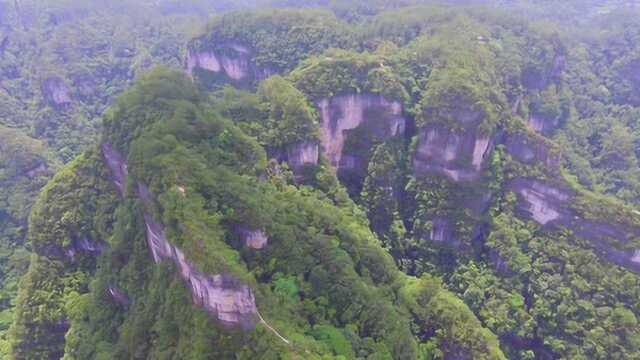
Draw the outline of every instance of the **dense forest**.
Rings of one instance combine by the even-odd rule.
[[[0,358],[26,359],[640,359],[640,5],[627,1],[571,1],[531,0],[497,1],[362,0],[18,1],[0,1]]]

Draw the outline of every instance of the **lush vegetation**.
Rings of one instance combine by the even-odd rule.
[[[162,1],[156,5],[130,1],[106,2],[96,1],[4,1],[0,2],[0,250],[1,314],[0,338],[4,339],[12,316],[19,277],[25,272],[29,259],[29,248],[25,248],[27,217],[38,193],[63,162],[68,163],[89,146],[96,143],[101,129],[101,116],[117,95],[133,80],[155,64],[165,64],[180,68],[190,28],[196,26],[193,21],[206,21],[192,12],[207,7],[204,1],[182,2],[181,7],[171,6],[172,1]],[[7,349],[3,342],[0,357],[5,357]],[[141,19],[139,14],[147,14]]]
[[[245,46],[255,53],[253,59],[256,66],[276,72],[289,71],[301,60],[313,53],[318,53],[330,47],[343,48],[349,48],[354,45],[353,38],[348,27],[328,11],[318,10],[301,11],[297,10],[237,12],[217,17],[206,26],[203,35],[196,37],[190,46],[198,49],[231,51],[224,47],[234,43]]]
[[[265,182],[259,179],[267,164],[264,149],[227,119],[202,107],[202,100],[183,74],[157,69],[122,96],[105,120],[104,141],[117,140],[118,149],[128,149],[129,172],[134,179],[146,183],[157,198],[156,214],[167,226],[167,235],[198,268],[209,273],[228,273],[253,286],[261,315],[293,342],[289,347],[260,326],[252,332],[226,332],[202,311],[190,305],[190,298],[180,279],[167,275],[175,270],[168,266],[154,266],[141,227],[141,206],[131,185],[124,201],[114,200],[114,189],[98,191],[109,177],[99,158],[86,154],[56,176],[43,192],[31,216],[32,242],[38,254],[54,254],[52,247],[73,246],[72,239],[86,236],[107,241],[110,246],[100,257],[98,269],[80,259],[67,265],[68,259],[34,258],[19,298],[19,313],[14,328],[13,352],[20,358],[50,357],[62,353],[71,358],[155,357],[202,358],[237,356],[241,358],[272,358],[277,355],[310,358],[431,358],[451,354],[494,359],[504,358],[494,335],[484,328],[466,306],[436,280],[425,277],[419,280],[402,274],[367,226],[366,216],[344,195],[344,191],[327,169],[317,172],[318,182],[324,182],[333,198],[316,188],[293,186],[274,171]],[[269,236],[269,246],[263,250],[245,249],[234,230],[239,227],[263,228]],[[129,296],[132,305],[125,307],[106,296],[108,287],[116,287]],[[65,191],[75,191],[89,203],[99,207],[63,209],[74,198]],[[63,343],[59,329],[67,320],[70,326]],[[45,233],[37,229],[44,226],[63,231]],[[40,266],[58,266],[44,274]],[[55,298],[40,298],[47,293],[57,294]],[[96,167],[103,170],[90,176]]]
[[[430,5],[431,1],[315,1],[200,2],[96,3],[0,2],[0,56],[0,355],[23,359],[59,358],[70,359],[152,358],[157,359],[640,359],[640,276],[630,258],[640,247],[638,132],[640,59],[638,13],[615,1],[511,2],[507,8]],[[405,132],[393,137],[376,127],[390,115],[366,108],[363,116],[371,120],[345,132],[344,151],[362,162],[349,173],[335,172],[323,157],[300,171],[282,161],[293,144],[322,142],[318,100],[353,94],[374,94],[402,105]],[[227,275],[252,289],[263,322],[248,330],[225,327],[214,314],[194,305],[188,288],[171,262],[154,263],[146,241],[144,212],[164,224],[168,238],[200,272]],[[221,80],[213,87],[163,66],[182,68],[188,50],[212,51],[230,56],[246,47],[255,70],[273,76],[239,90]],[[110,143],[129,163],[124,196],[120,197],[97,144]],[[226,10],[258,4],[299,9],[242,11],[215,16],[188,42],[187,30],[201,9]],[[517,181],[542,184],[531,196],[545,198],[550,224],[536,222]],[[245,247],[242,230],[262,230],[269,239],[265,249]],[[418,169],[416,158],[443,150],[427,170]],[[424,148],[430,133],[448,138],[442,149]],[[138,182],[149,186],[152,201],[139,196]],[[158,15],[141,21],[132,14],[144,10]],[[477,149],[486,140],[487,151],[477,165]],[[617,266],[613,255],[628,257]],[[280,340],[267,325],[278,331],[287,341]],[[133,86],[113,100],[135,78]]]

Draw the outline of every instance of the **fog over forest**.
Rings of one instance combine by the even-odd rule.
[[[626,0],[111,0],[0,0],[0,359],[359,359],[469,360],[474,359],[640,359],[640,2]]]

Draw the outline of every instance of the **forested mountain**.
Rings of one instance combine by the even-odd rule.
[[[28,213],[39,191],[62,164],[69,162],[99,139],[102,114],[109,105],[135,78],[154,65],[162,64],[178,68],[182,66],[184,48],[196,21],[205,22],[207,14],[213,15],[217,10],[204,3],[175,2],[165,1],[153,5],[131,1],[110,2],[92,1],[0,1],[0,239],[1,286],[0,297],[0,338],[4,339],[11,320],[18,279],[28,266],[29,256],[24,250]],[[7,343],[2,343],[0,354],[7,354]],[[208,10],[197,15],[203,8]]]
[[[109,1],[24,1],[0,2],[0,265],[2,276],[0,327],[2,357],[27,359],[640,359],[640,126],[640,8],[627,1],[303,1]]]

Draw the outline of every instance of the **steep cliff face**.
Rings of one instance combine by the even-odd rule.
[[[413,169],[416,174],[439,174],[447,177],[455,182],[476,180],[480,176],[484,161],[491,151],[492,141],[490,137],[481,135],[472,129],[464,131],[454,131],[439,125],[429,125],[420,130],[413,159]]]
[[[321,151],[324,156],[353,196],[358,196],[365,178],[370,157],[376,146],[391,138],[404,135],[407,121],[403,114],[403,105],[397,101],[391,101],[378,94],[365,93],[335,96],[331,98],[325,98],[317,102],[321,123]]]
[[[560,226],[569,229],[577,236],[588,240],[603,258],[616,264],[636,271],[640,271],[637,255],[637,249],[627,249],[628,245],[640,236],[640,227],[618,222],[614,219],[594,218],[588,218],[575,208],[576,197],[581,196],[569,187],[566,183],[558,179],[550,181],[528,178],[516,178],[508,184],[508,188],[518,195],[518,207],[522,216],[533,220],[548,230],[557,230]]]
[[[447,185],[447,195],[436,204],[439,210],[427,212],[425,219],[429,221],[429,231],[423,235],[430,240],[456,247],[465,246],[459,239],[480,237],[484,226],[483,219],[494,194],[487,186],[484,172],[487,168],[489,156],[496,145],[501,145],[509,158],[519,164],[520,168],[510,175],[503,191],[516,193],[518,215],[525,219],[531,219],[547,231],[554,231],[563,228],[570,230],[575,236],[587,240],[603,259],[633,270],[638,270],[638,258],[633,243],[640,234],[640,227],[616,220],[585,215],[576,204],[585,196],[571,188],[561,174],[561,155],[558,149],[545,138],[531,129],[527,130],[520,125],[509,131],[500,130],[493,136],[480,135],[478,129],[468,125],[477,123],[478,116],[461,116],[459,122],[468,126],[456,129],[438,124],[426,125],[418,132],[415,151],[412,157],[413,170],[417,180],[444,177],[456,185]],[[461,235],[461,218],[466,226],[470,226],[475,230]],[[459,198],[450,192],[462,191],[467,194],[464,198]],[[463,208],[463,216],[455,208]]]
[[[635,219],[637,215],[627,210],[622,210],[620,204],[608,203],[600,203],[582,190],[572,188],[561,172],[562,160],[561,153],[555,145],[537,133],[520,130],[505,135],[504,143],[506,152],[514,160],[530,169],[538,168],[530,175],[519,173],[506,183],[505,190],[515,193],[518,199],[517,204],[519,215],[526,219],[530,219],[539,224],[545,231],[553,231],[563,228],[570,230],[575,236],[587,240],[603,259],[632,270],[640,270],[637,263],[636,252],[633,243],[640,235],[640,227]],[[599,207],[610,210],[612,214],[619,211],[626,213],[626,219],[622,216],[605,216],[606,212],[588,215],[582,203],[588,203],[590,207]]]
[[[288,164],[295,172],[299,172],[304,167],[309,165],[313,166],[318,164],[319,154],[319,144],[315,141],[305,141],[287,146],[287,160]]]
[[[190,46],[185,63],[185,67],[188,74],[193,76],[195,69],[203,70],[227,79],[232,82],[239,83],[253,83],[266,78],[275,73],[269,69],[257,67],[254,60],[255,55],[251,49],[243,45],[235,43],[215,45],[215,49],[198,49]]]
[[[533,166],[538,165],[544,166],[545,170],[551,173],[558,174],[561,164],[561,153],[555,148],[542,136],[522,131],[518,131],[507,135],[504,141],[506,152],[516,160],[524,164]]]
[[[198,271],[194,265],[187,260],[182,250],[171,244],[166,237],[163,225],[149,213],[154,201],[153,195],[144,184],[138,183],[137,188],[137,194],[145,205],[144,219],[147,243],[156,264],[168,259],[175,264],[181,277],[189,287],[195,304],[205,309],[223,324],[232,327],[240,327],[247,330],[255,328],[257,310],[253,293],[250,287],[242,284],[232,276],[227,274],[221,274],[211,275]],[[127,165],[121,154],[106,142],[102,147],[105,163],[109,169],[114,184],[124,196],[124,186],[127,175]],[[247,246],[259,248],[266,245],[266,237],[262,232],[250,233],[247,239]]]
[[[366,170],[369,153],[373,145],[391,137],[405,134],[406,120],[402,113],[402,105],[397,101],[389,101],[380,95],[372,94],[350,94],[320,100],[317,104],[321,119],[321,140],[322,152],[325,157],[338,173],[345,170],[362,171]],[[358,144],[358,146],[348,146],[350,142]]]
[[[263,230],[257,230],[241,227],[237,231],[244,245],[245,246],[252,249],[262,249],[268,245],[268,237]]]
[[[254,329],[256,322],[257,310],[254,296],[249,286],[243,285],[231,275],[223,274],[210,275],[198,271],[185,257],[182,251],[168,242],[162,225],[153,219],[151,215],[145,213],[144,218],[148,244],[155,262],[159,263],[165,260],[172,261],[179,270],[180,275],[190,288],[194,304],[202,307],[214,316],[224,325],[232,327],[240,327],[246,330]]]
[[[428,193],[432,206],[422,216],[417,219],[417,223],[422,225],[415,229],[421,238],[456,248],[468,253],[474,243],[483,241],[486,211],[493,195],[487,184],[486,173],[490,157],[498,137],[493,134],[483,134],[479,129],[484,114],[459,106],[455,111],[445,116],[454,120],[453,124],[445,124],[441,122],[426,123],[419,129],[415,139],[415,147],[410,155],[411,170],[418,186],[414,191]]]
[[[347,27],[330,12],[322,10],[302,11],[298,9],[280,9],[275,10],[252,12],[233,12],[216,17],[211,20],[203,33],[193,38],[188,47],[188,56],[185,66],[189,72],[200,64],[202,68],[207,68],[208,74],[199,72],[196,77],[207,87],[214,87],[220,83],[231,82],[237,85],[253,85],[258,81],[276,73],[283,74],[291,70],[301,61],[313,54],[318,54],[329,48],[344,48],[353,43],[354,37]]]
[[[552,133],[559,125],[559,119],[551,119],[545,118],[542,114],[530,113],[528,119],[528,127],[532,130],[542,134],[546,134],[547,135]]]
[[[103,143],[101,147],[102,153],[104,157],[105,162],[110,171],[112,178],[113,182],[121,196],[124,196],[125,190],[125,183],[128,173],[127,165],[125,161],[122,157],[120,153],[114,149],[111,145],[107,143]]]

